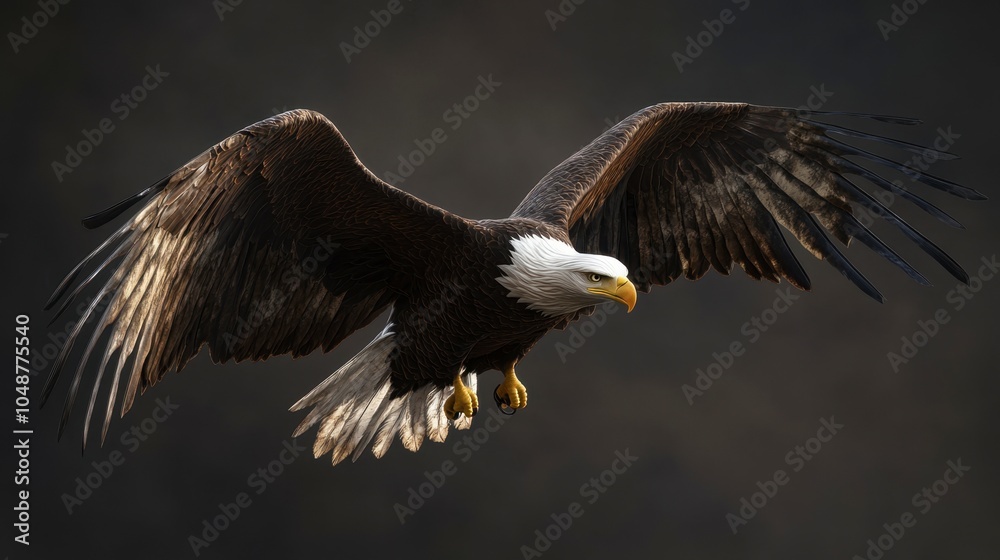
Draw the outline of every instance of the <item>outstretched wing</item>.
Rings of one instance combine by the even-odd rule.
[[[968,275],[954,260],[895,214],[888,206],[847,178],[847,174],[862,177],[880,189],[907,200],[951,226],[961,227],[954,219],[910,190],[902,181],[891,181],[845,157],[852,155],[907,174],[913,180],[968,200],[985,199],[980,193],[842,142],[843,137],[861,138],[927,157],[953,159],[948,153],[821,122],[796,110],[729,103],[664,103],[639,111],[616,125],[548,173],[517,207],[512,216],[536,219],[566,228],[578,250],[613,255],[627,265],[637,287],[647,292],[651,285],[663,285],[682,275],[692,280],[703,276],[710,267],[728,275],[735,261],[752,277],[776,281],[783,277],[799,288],[808,289],[811,282],[785,242],[779,223],[816,257],[828,261],[867,294],[882,302],[882,295],[843,255],[825,233],[829,232],[846,245],[853,237],[898,266],[914,279],[925,284],[927,280],[871,232],[865,219],[879,217],[893,224],[957,278],[968,282]],[[911,119],[844,113],[812,113],[816,115],[843,115],[900,124],[917,124]]]
[[[148,199],[139,211],[69,274],[50,299],[47,309],[62,298],[93,259],[105,257],[65,298],[60,313],[104,270],[111,274],[70,335],[43,390],[44,403],[85,325],[97,319],[69,390],[59,432],[63,430],[79,390],[85,366],[103,333],[109,334],[87,407],[83,444],[106,370],[111,374],[102,437],[106,434],[123,372],[126,383],[121,412],[129,410],[136,392],[156,383],[169,371],[181,369],[207,343],[214,361],[261,359],[280,354],[302,355],[321,347],[326,350],[368,323],[396,299],[397,289],[421,274],[421,267],[448,248],[449,236],[462,220],[382,182],[363,166],[336,127],[318,112],[297,110],[278,115],[237,132],[143,192],[83,222],[88,227],[101,226],[141,199]]]

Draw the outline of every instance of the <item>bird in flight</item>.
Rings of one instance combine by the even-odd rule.
[[[969,282],[963,267],[889,208],[882,190],[907,201],[952,226],[959,223],[911,190],[917,182],[968,200],[986,199],[981,193],[847,143],[859,139],[896,151],[940,159],[954,159],[949,153],[825,122],[848,119],[916,125],[913,119],[851,113],[810,112],[737,103],[663,103],[643,109],[621,121],[546,174],[507,219],[470,220],[425,202],[380,180],[361,163],[335,125],[317,111],[293,110],[249,126],[220,142],[140,193],[83,221],[86,228],[100,227],[140,201],[142,207],[70,273],[50,298],[47,309],[62,301],[56,317],[103,272],[106,279],[56,359],[41,398],[46,400],[84,328],[97,318],[68,390],[59,430],[62,435],[90,358],[100,355],[84,420],[84,446],[100,392],[105,387],[103,443],[122,382],[121,415],[131,407],[136,395],[181,368],[207,345],[215,362],[326,352],[388,310],[388,323],[371,343],[291,407],[293,411],[309,409],[294,436],[316,426],[315,457],[330,453],[334,464],[369,448],[380,458],[398,435],[406,449],[417,450],[425,439],[443,442],[450,426],[467,429],[478,409],[477,376],[492,369],[504,374],[492,397],[506,413],[526,407],[529,396],[514,367],[547,332],[561,328],[609,300],[633,309],[638,293],[680,278],[699,279],[711,268],[727,276],[736,263],[748,276],[810,289],[810,280],[787,244],[783,228],[817,258],[827,261],[872,299],[884,298],[830,239],[830,234],[845,246],[854,238],[920,283],[929,281],[868,229],[874,218],[888,221],[960,281]],[[880,174],[882,168],[906,173],[912,182],[893,181]],[[93,353],[105,333],[104,350]]]

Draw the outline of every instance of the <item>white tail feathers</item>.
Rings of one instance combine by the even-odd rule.
[[[396,346],[390,323],[371,343],[291,407],[291,412],[313,407],[293,433],[293,437],[299,436],[319,421],[319,425],[313,451],[317,458],[332,450],[332,464],[337,464],[349,456],[355,461],[373,440],[372,451],[377,458],[383,456],[390,446],[394,436],[399,433],[403,446],[412,451],[418,450],[426,437],[432,441],[443,442],[447,436],[449,421],[443,410],[444,401],[455,392],[452,386],[439,387],[431,383],[403,396],[389,399],[392,390],[389,367],[389,360]],[[463,375],[464,382],[474,393],[477,388],[477,376],[474,371]],[[468,429],[472,423],[470,418],[461,416],[453,422],[457,429]]]

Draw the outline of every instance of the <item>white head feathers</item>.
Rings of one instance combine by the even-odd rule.
[[[606,300],[588,291],[594,282],[589,279],[591,273],[614,279],[627,276],[628,271],[626,266],[613,257],[578,252],[571,246],[563,241],[538,235],[529,235],[512,240],[512,264],[499,266],[504,274],[496,279],[503,286],[509,290],[509,296],[518,298],[519,302],[528,304],[529,308],[550,316],[568,314],[583,308],[601,303]]]

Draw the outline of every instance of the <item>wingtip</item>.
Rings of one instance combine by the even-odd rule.
[[[863,113],[844,111],[810,111],[810,114],[844,116],[864,118],[886,123],[910,126],[922,124],[923,120],[917,118],[875,114]]]
[[[951,271],[955,277],[957,279],[961,282],[966,285],[970,285],[970,277],[966,270],[959,266],[957,270]]]
[[[880,122],[910,126],[924,124],[922,119],[907,117],[888,116],[880,115],[872,115],[871,118]]]
[[[860,286],[864,294],[868,296],[877,303],[884,304],[886,300],[883,294],[873,285],[870,284],[866,287]]]
[[[924,276],[917,271],[916,275],[912,275],[910,276],[914,281],[923,286],[928,287],[933,287],[933,283],[931,282]]]
[[[962,230],[966,229],[963,224],[953,217],[943,213],[935,216],[943,223],[955,229]]]
[[[57,428],[56,438],[57,442],[62,440],[65,430],[68,418],[68,414],[64,411]]]
[[[88,229],[95,229],[109,222],[117,217],[136,203],[151,194],[155,194],[162,190],[166,185],[172,175],[167,175],[149,187],[140,192],[129,197],[101,211],[86,217],[82,219],[83,226]]]
[[[85,452],[87,445],[89,433],[90,424],[89,417],[85,422],[83,430],[81,445],[81,453]]]
[[[876,289],[874,289],[874,294],[872,294],[873,299],[875,299],[878,303],[883,304],[884,304],[886,300],[885,297],[881,292]]]
[[[126,209],[124,208],[115,212],[118,208],[113,207],[107,210],[90,215],[81,219],[81,224],[87,229],[96,229],[107,223],[116,217]]]
[[[867,295],[879,303],[885,303],[885,297],[865,276],[855,269],[854,268],[853,274],[849,275],[845,274],[851,281]]]
[[[54,388],[56,378],[58,377],[58,373],[53,370],[51,372],[43,385],[39,399],[39,408],[42,409],[47,403],[51,395]]]
[[[117,209],[123,203],[119,203],[112,207],[97,213],[85,217],[81,220],[81,224],[87,229],[96,229],[110,221],[128,207]]]
[[[66,292],[78,276],[87,260],[85,260],[79,264],[66,276],[49,297],[43,308],[44,311],[50,311],[52,308]],[[58,313],[52,320],[53,321],[58,317]]]

